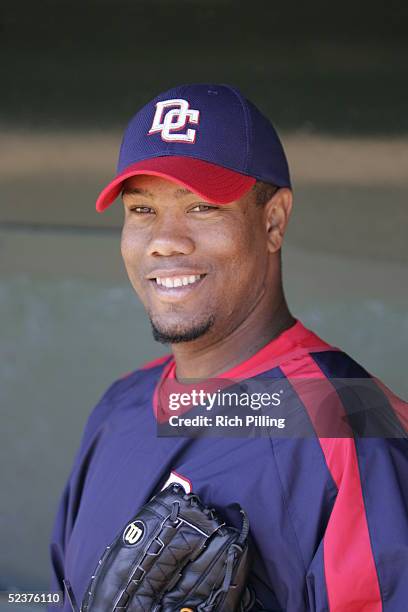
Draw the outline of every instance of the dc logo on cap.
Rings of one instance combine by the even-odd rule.
[[[183,133],[182,131],[189,124],[199,124],[200,111],[191,109],[187,100],[183,99],[171,99],[156,103],[156,111],[154,117],[153,122],[148,134],[161,133],[162,140],[166,142],[177,142],[191,144],[195,143],[196,134],[196,130],[188,127]]]

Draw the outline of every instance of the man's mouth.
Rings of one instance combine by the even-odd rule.
[[[148,279],[152,285],[156,294],[166,301],[185,298],[196,289],[196,287],[200,286],[207,275],[206,273],[199,273],[192,271],[186,271],[186,273],[178,273],[175,271],[159,271],[150,275]]]
[[[154,279],[157,285],[167,288],[173,288],[196,284],[204,275],[202,274],[196,274],[196,275],[164,277],[157,277]]]

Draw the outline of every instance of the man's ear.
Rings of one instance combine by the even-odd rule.
[[[268,250],[272,253],[277,252],[281,247],[292,209],[293,199],[292,191],[287,188],[279,188],[272,197],[265,205],[264,210],[264,216],[268,238]]]

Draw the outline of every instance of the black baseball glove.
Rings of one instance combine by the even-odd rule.
[[[247,583],[250,559],[248,518],[242,509],[242,530],[227,526],[216,515],[214,510],[204,506],[196,494],[186,494],[180,484],[172,484],[145,504],[104,552],[95,570],[80,608],[80,612],[207,612],[227,612],[251,610],[254,604],[254,595]],[[78,610],[69,582],[64,581],[73,609]]]

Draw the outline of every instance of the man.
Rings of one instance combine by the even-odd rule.
[[[291,315],[284,296],[281,275],[281,247],[293,203],[288,167],[283,148],[270,122],[238,91],[229,86],[200,84],[177,87],[156,97],[131,120],[122,143],[117,175],[98,197],[97,210],[101,212],[121,194],[125,214],[121,250],[130,281],[145,306],[156,340],[171,344],[172,354],[149,364],[113,383],[91,414],[58,511],[51,548],[54,588],[62,589],[62,579],[69,580],[79,602],[104,549],[141,506],[168,482],[180,482],[187,492],[194,491],[232,523],[237,503],[246,510],[257,551],[250,580],[257,594],[257,609],[299,611],[403,611],[408,600],[408,471],[405,405],[348,356],[324,342]],[[290,435],[231,436],[158,437],[156,424],[167,425],[173,413],[163,388],[182,389],[189,379],[248,380],[261,376],[288,383],[296,400],[295,413],[303,424]],[[318,381],[318,390],[304,386],[304,381]],[[192,406],[185,405],[178,415],[188,412]],[[313,430],[314,435],[304,435],[305,427]]]

